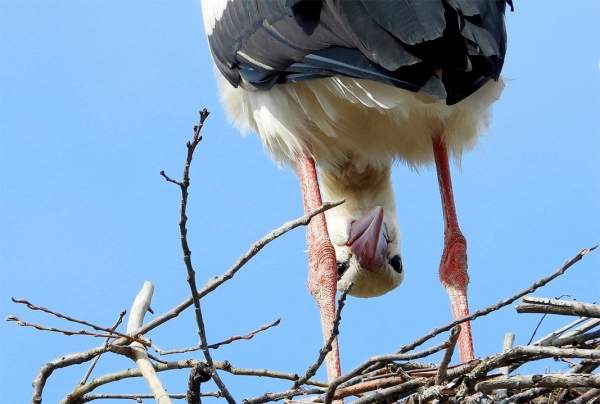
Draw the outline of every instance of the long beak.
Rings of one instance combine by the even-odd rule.
[[[352,223],[350,229],[350,237],[347,244],[357,259],[362,268],[369,270],[376,270],[383,267],[384,263],[387,244],[383,231],[383,226],[384,212],[382,206],[377,206],[362,218]]]

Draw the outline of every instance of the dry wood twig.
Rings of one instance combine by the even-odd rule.
[[[598,246],[597,245],[590,248],[583,249],[577,254],[566,262],[554,272],[547,276],[536,281],[527,288],[511,296],[483,309],[478,310],[469,315],[451,322],[444,326],[440,327],[434,329],[424,336],[398,349],[397,353],[402,353],[410,351],[421,345],[432,338],[440,334],[449,330],[455,326],[465,322],[470,321],[498,310],[501,308],[511,304],[520,298],[534,291],[547,284],[554,279],[563,274],[576,263],[578,262],[591,251],[595,250]]]
[[[83,396],[77,404],[81,404],[97,400],[133,400],[139,403],[141,403],[143,400],[154,399],[154,395],[144,394],[96,394],[96,395]],[[169,398],[176,399],[184,399],[186,394],[169,394]]]
[[[505,352],[509,350],[513,347],[515,338],[515,334],[511,332],[507,332],[504,337],[503,343],[503,347],[502,351]],[[496,392],[496,398],[501,399],[506,398],[508,393],[506,389],[501,389]],[[506,366],[500,369],[501,374],[507,377],[510,373],[511,370],[509,366]]]
[[[587,321],[587,319],[583,318],[578,319],[569,323],[562,327],[539,339],[532,344],[535,345],[553,345],[553,341],[557,338],[568,332],[572,329]],[[532,342],[532,338],[527,344],[529,346]]]
[[[416,378],[399,385],[380,390],[354,401],[353,404],[365,404],[376,403],[390,399],[398,400],[410,394],[415,389],[426,385],[429,379],[425,378]]]
[[[206,382],[211,379],[212,370],[207,363],[201,362],[195,365],[191,370],[188,380],[188,389],[186,395],[186,397],[188,404],[200,404],[202,395],[200,389],[202,383]]]
[[[148,384],[152,393],[158,404],[171,404],[171,400],[157,375],[153,365],[148,356],[143,345],[135,342],[131,344],[133,351],[133,358],[139,368],[141,373]],[[128,333],[136,333],[139,328],[143,323],[144,316],[150,306],[154,288],[151,282],[146,281],[134,300],[131,308],[127,326]]]
[[[503,366],[508,364],[515,359],[538,358],[556,357],[567,358],[582,358],[587,359],[600,360],[600,350],[593,349],[564,348],[540,346],[517,346],[505,352],[490,356],[484,360],[471,372],[467,376],[468,379],[477,380],[484,376],[489,371]]]
[[[97,338],[104,338],[108,339],[113,338],[117,336],[116,334],[102,333],[93,332],[85,330],[70,330],[53,327],[50,327],[35,323],[28,322],[21,319],[13,315],[9,315],[6,319],[7,322],[12,322],[22,327],[28,327],[33,328],[39,331],[51,332],[58,333],[62,334],[66,336],[87,336]]]
[[[84,386],[78,386],[61,401],[61,404],[75,404],[80,398],[101,386],[121,380],[143,376],[138,368],[131,368],[120,371],[96,377]],[[261,377],[293,381],[298,380],[300,376],[296,374],[276,371],[267,369],[258,369],[242,368],[234,366],[229,361],[215,361],[213,365],[218,369],[237,376]],[[162,364],[154,364],[155,372],[161,372],[180,369],[191,369],[199,363],[206,363],[193,359],[184,359],[186,360],[173,361]],[[327,383],[321,381],[309,380],[304,384],[320,387],[326,387]]]
[[[262,326],[255,330],[245,335],[232,336],[222,341],[208,345],[208,349],[217,349],[222,346],[240,340],[251,340],[255,336],[260,333],[267,330],[280,324],[281,319],[276,319],[270,323]],[[184,353],[191,352],[203,349],[201,345],[196,346],[187,348],[170,350],[162,350],[158,349],[157,352],[161,355],[167,355]]]
[[[13,297],[10,299],[15,303],[24,305],[32,311],[41,311],[67,321],[84,325],[89,327],[95,330],[103,332],[107,334],[82,334],[82,332],[74,332],[72,335],[78,334],[83,335],[95,336],[99,337],[116,336],[123,338],[129,343],[133,342],[137,342],[145,346],[150,346],[152,343],[134,335],[127,335],[107,327],[100,326],[84,320],[78,319],[44,307],[38,306],[24,299],[17,299]],[[68,330],[62,333],[69,332]],[[62,332],[61,330],[56,332]]]
[[[195,274],[191,257],[192,252],[189,247],[187,236],[187,207],[189,194],[190,178],[190,171],[191,165],[196,148],[202,139],[201,132],[205,122],[209,115],[208,110],[204,109],[199,113],[199,123],[194,127],[192,139],[186,143],[187,151],[182,180],[178,181],[173,180],[162,171],[160,173],[167,181],[178,185],[180,189],[181,193],[180,218],[179,223],[181,245],[183,253],[183,258],[187,272],[187,280],[190,287],[195,316],[201,348],[207,363],[211,370],[213,380],[229,404],[234,404],[235,400],[216,371],[213,364],[213,360],[208,346],[204,321],[200,303],[200,297],[197,288]]]
[[[569,402],[569,404],[577,404],[594,403],[593,399],[600,397],[600,389],[598,388],[593,388],[584,393],[579,397]]]
[[[435,379],[435,384],[440,385],[444,383],[447,379],[447,368],[452,358],[453,353],[457,342],[461,327],[457,326],[452,329],[447,343],[448,346],[440,363]]]
[[[600,318],[600,305],[596,304],[583,303],[575,301],[571,301],[556,299],[530,297],[528,296],[523,298],[523,303],[516,306],[517,313],[541,313],[548,314],[569,315],[585,317]]]
[[[600,387],[600,375],[588,374],[539,374],[535,375],[526,375],[507,377],[501,377],[477,383],[475,387],[475,391],[488,392],[501,388],[508,389],[520,389],[534,387],[549,387],[553,388],[560,387]]]
[[[291,389],[286,391],[274,393],[266,393],[262,396],[253,398],[245,399],[242,402],[245,404],[261,404],[269,402],[282,400],[300,396],[319,394],[324,392],[324,389],[320,388],[312,388],[308,389],[302,388],[298,388],[296,389]]]
[[[93,371],[102,354],[100,354],[94,358],[91,363],[79,384],[83,385],[87,382]],[[111,330],[114,330],[121,324],[124,317],[127,312],[126,310],[122,310],[113,326],[112,325]],[[106,338],[104,345],[106,347],[108,346],[111,338]]]

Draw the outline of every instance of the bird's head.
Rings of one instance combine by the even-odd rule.
[[[330,211],[327,217],[330,236],[336,253],[338,276],[338,290],[344,290],[352,283],[350,294],[359,297],[371,297],[381,295],[397,287],[403,281],[403,267],[400,253],[398,225],[393,211],[386,211],[380,205],[370,209],[354,209],[350,206],[343,205]]]

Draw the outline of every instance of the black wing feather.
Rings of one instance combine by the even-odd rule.
[[[248,0],[230,0],[208,40],[217,66],[232,85],[265,90],[278,83],[285,83],[338,75],[374,80],[412,91],[420,91],[445,100],[449,104],[458,102],[475,91],[489,80],[499,78],[506,50],[506,35],[504,19],[505,4],[513,5],[509,0]]]

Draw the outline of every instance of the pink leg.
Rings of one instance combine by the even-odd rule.
[[[445,228],[444,229],[444,247],[439,270],[440,281],[448,292],[451,304],[453,318],[457,319],[468,315],[467,286],[469,280],[467,270],[466,240],[461,231],[457,219],[453,195],[450,170],[446,146],[440,136],[436,136],[433,140],[433,148],[442,203]],[[461,362],[465,362],[474,359],[474,354],[470,322],[462,323],[462,329],[458,343]]]
[[[335,299],[337,287],[337,274],[335,252],[329,238],[324,213],[313,218],[308,226],[307,235],[309,260],[308,289],[319,307],[323,336],[326,341],[330,336],[335,317]],[[321,197],[314,160],[310,156],[302,155],[296,161],[296,170],[299,177],[302,193],[305,212],[311,211],[322,205]],[[338,344],[336,339],[332,346],[332,350],[326,357],[327,372],[329,381],[341,375]]]

